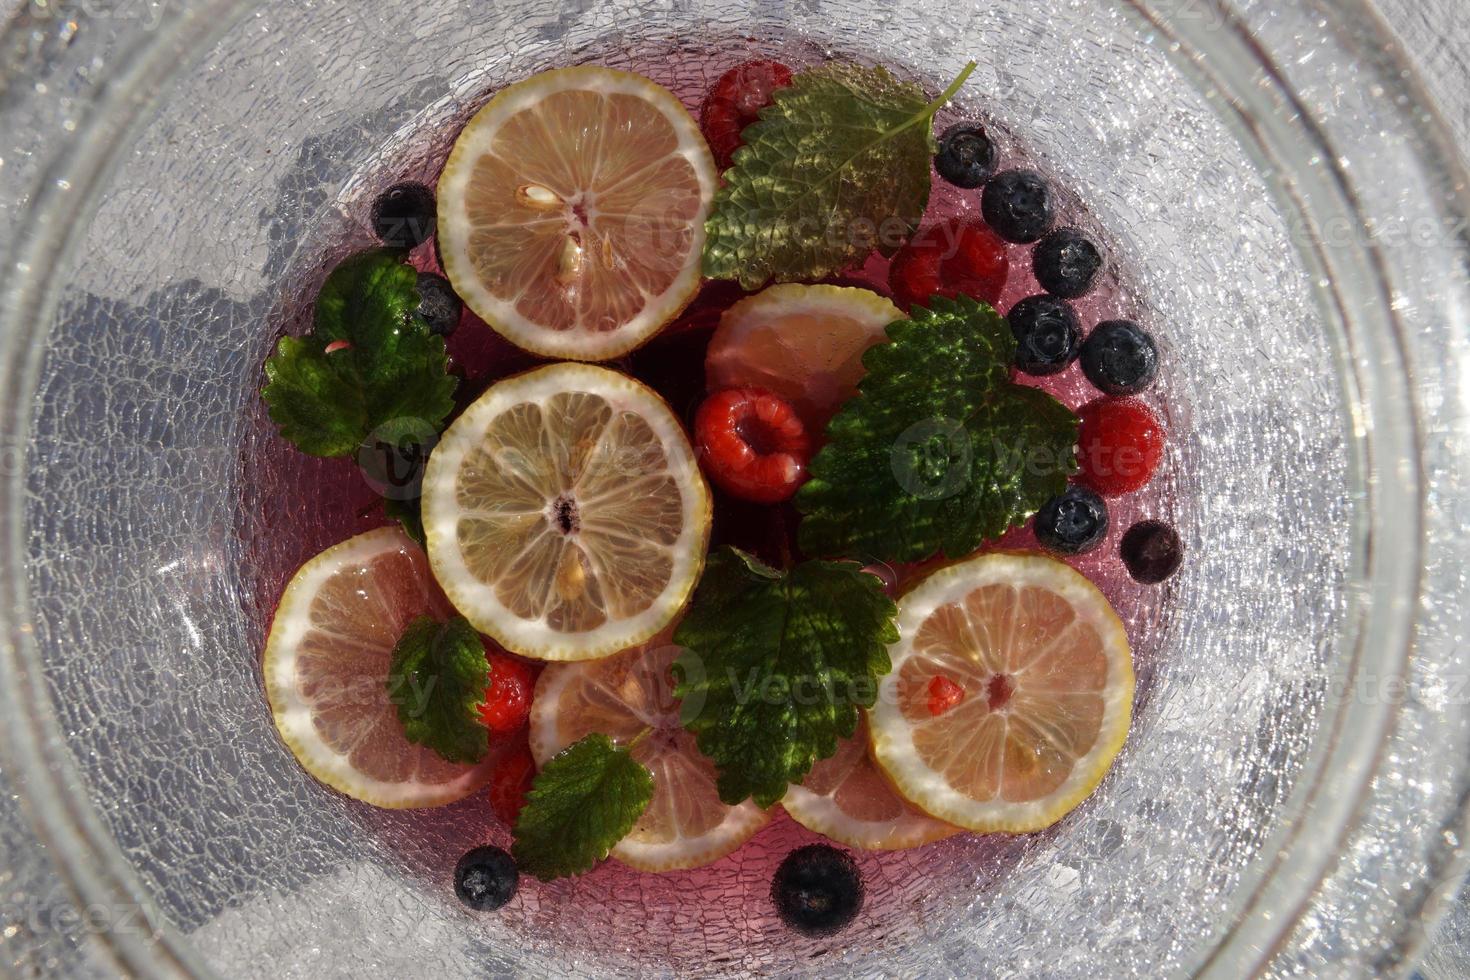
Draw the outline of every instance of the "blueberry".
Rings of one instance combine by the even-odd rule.
[[[517,892],[519,873],[513,858],[501,848],[490,846],[481,846],[468,851],[459,861],[455,870],[455,891],[460,900],[468,907],[476,911],[493,911],[505,905]]]
[[[1029,243],[1040,239],[1047,231],[1053,220],[1053,205],[1049,188],[1040,174],[1027,170],[1010,170],[997,174],[986,185],[982,195],[982,213],[985,220],[1002,238],[1014,243]]]
[[[446,278],[430,273],[420,272],[417,277],[416,288],[421,300],[416,312],[426,321],[431,333],[447,337],[457,328],[464,305]]]
[[[1061,555],[1076,555],[1095,549],[1106,536],[1109,523],[1107,507],[1102,498],[1087,488],[1074,485],[1045,504],[1036,515],[1035,530],[1038,541],[1048,550]]]
[[[1133,395],[1145,389],[1153,382],[1158,370],[1158,350],[1153,338],[1133,321],[1114,320],[1099,323],[1082,346],[1081,361],[1083,372],[1095,387],[1107,394],[1117,396]]]
[[[1007,318],[1017,342],[1015,362],[1019,370],[1032,375],[1050,375],[1062,371],[1077,358],[1082,336],[1079,320],[1069,304],[1052,296],[1036,295],[1022,300],[1013,306]]]
[[[952,185],[967,189],[981,186],[994,172],[996,161],[995,147],[981,126],[973,123],[959,123],[946,130],[940,139],[939,150],[934,159],[935,168],[941,177]]]
[[[796,932],[815,937],[826,936],[841,931],[855,918],[863,903],[864,888],[860,872],[849,853],[824,844],[810,844],[792,851],[783,861],[773,877],[771,897],[783,921]]]
[[[1120,544],[1121,557],[1131,576],[1142,584],[1156,584],[1170,577],[1180,566],[1183,555],[1183,547],[1178,533],[1166,523],[1155,520],[1147,520],[1135,524],[1124,533]]]
[[[1064,228],[1053,231],[1040,241],[1033,252],[1033,271],[1038,282],[1048,293],[1071,300],[1086,294],[1092,287],[1102,263],[1101,255],[1096,245],[1075,228]]]
[[[409,182],[391,186],[375,199],[372,211],[372,224],[379,239],[390,247],[413,248],[433,235],[436,228],[436,205],[433,191],[424,184]]]

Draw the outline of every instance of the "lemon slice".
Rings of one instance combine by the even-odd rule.
[[[516,345],[543,356],[594,361],[620,356],[645,341],[686,307],[699,285],[705,222],[717,184],[716,169],[698,126],[675,95],[642,76],[594,65],[546,71],[501,91],[471,119],[457,139],[438,184],[438,242],[445,271],[459,296],[487,323]]]
[[[871,760],[868,726],[865,716],[852,737],[841,741],[835,754],[816,763],[801,784],[791,786],[781,804],[790,816],[805,827],[849,846],[872,850],[907,849],[940,840],[961,832],[959,828],[929,816],[898,794],[880,768]]]
[[[632,756],[654,775],[654,794],[646,810],[627,837],[612,849],[611,856],[638,870],[663,871],[701,866],[732,852],[768,821],[768,814],[749,800],[732,807],[718,799],[715,765],[696,748],[695,737],[680,725],[680,704],[674,697],[670,667],[681,649],[657,641],[592,663],[552,665],[539,677],[531,717],[531,750],[540,767],[559,751],[590,733],[602,733],[624,745],[643,735],[632,747]]]
[[[891,301],[867,289],[826,285],[780,284],[741,300],[725,311],[707,349],[706,372],[709,389],[751,386],[765,387],[792,405],[812,433],[820,433],[841,404],[855,395],[864,371],[861,358],[868,348],[887,339],[885,327],[905,316]]]
[[[933,573],[900,601],[898,642],[890,646],[893,668],[880,684],[876,706],[870,714],[875,757],[905,797],[939,819],[976,831],[1028,832],[1047,827],[1072,810],[1095,789],[1121,749],[1130,720],[1134,681],[1127,635],[1115,612],[1094,585],[1066,564],[1041,555],[988,554]]]
[[[639,382],[604,368],[566,362],[534,370],[493,385],[446,432],[428,460],[423,487],[422,511],[433,572],[458,611],[512,652],[544,660],[578,660],[602,657],[644,641],[666,627],[687,601],[703,567],[711,520],[711,498],[681,424],[658,396]]]
[[[384,808],[430,807],[459,800],[487,783],[497,759],[493,755],[474,767],[447,763],[430,749],[408,742],[386,688],[392,651],[407,624],[423,614],[443,621],[453,615],[452,607],[433,580],[424,552],[397,528],[383,528],[362,534],[319,554],[300,569],[286,587],[275,614],[262,661],[266,691],[277,730],[303,767],[321,782],[356,799]]]

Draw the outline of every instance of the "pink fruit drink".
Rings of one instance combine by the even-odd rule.
[[[927,886],[931,881],[966,881],[977,894],[1026,859],[1027,837],[965,834],[909,851],[853,852],[867,883],[867,901],[852,927],[836,939],[808,939],[786,929],[771,907],[770,884],[778,863],[795,847],[825,839],[795,823],[778,808],[773,820],[735,853],[701,869],[656,874],[640,873],[609,860],[583,876],[542,883],[523,878],[518,902],[497,919],[497,927],[516,930],[522,947],[533,953],[577,949],[602,962],[617,962],[618,951],[654,940],[667,949],[669,970],[757,969],[763,963],[846,944],[900,947],[948,915],[963,914],[964,903]],[[380,505],[381,480],[371,480],[357,460],[306,458],[280,439],[258,401],[252,409],[239,480],[248,490],[234,528],[242,563],[254,577],[246,612],[262,636],[285,583],[301,562],[332,544],[386,522]],[[1175,459],[1167,454],[1155,478],[1141,491],[1109,499],[1110,529],[1101,547],[1067,561],[1098,585],[1124,621],[1133,647],[1140,703],[1149,697],[1151,667],[1166,619],[1168,589],[1134,583],[1119,558],[1119,539],[1135,521],[1151,518],[1180,523],[1172,495]],[[405,875],[422,877],[427,900],[456,905],[447,881],[459,854],[477,842],[510,847],[508,831],[495,819],[483,793],[436,811],[387,812],[348,802],[351,816]],[[704,394],[704,352],[722,311],[745,294],[734,283],[710,280],[681,317],[643,348],[609,365],[627,371],[656,389],[688,424]],[[668,48],[599,52],[586,61],[636,71],[671,89],[695,115],[712,81],[728,68],[755,56],[778,59],[796,69],[822,60],[824,53],[803,45],[757,47],[733,39],[696,53]],[[1157,323],[1126,285],[1126,255],[1055,180],[1060,199],[1055,227],[1075,225],[1103,244],[1106,261],[1095,289],[1072,303],[1086,332],[1103,319],[1140,320],[1167,343],[1168,325]],[[493,382],[540,362],[512,346],[466,310],[447,344],[465,405]],[[731,542],[772,560],[794,546],[798,515],[790,504],[772,509],[717,496],[712,546]],[[979,191],[958,189],[934,175],[925,226],[951,218],[979,219]],[[1043,388],[1075,411],[1098,395],[1075,364],[1045,379],[1016,374],[1015,381]],[[1031,245],[1007,245],[1010,274],[996,307],[1003,315],[1020,299],[1043,292],[1031,272]],[[834,280],[889,295],[888,261],[877,254]],[[960,119],[983,118],[984,93],[966,92],[934,121],[936,134]],[[283,295],[277,320],[290,333],[309,322],[313,292]],[[1000,153],[997,170],[1028,165],[1023,142],[989,122]],[[394,178],[365,173],[362,193],[341,205],[349,215],[365,212],[373,192]],[[931,564],[876,569],[896,595]],[[986,550],[1037,548],[1029,523],[988,544]],[[432,241],[415,248],[410,259],[420,270],[441,272]],[[446,147],[463,119],[422,135],[425,145]],[[1171,415],[1154,390],[1142,395],[1168,427]],[[363,243],[321,243],[323,251],[338,255]]]

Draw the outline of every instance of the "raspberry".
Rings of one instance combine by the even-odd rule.
[[[938,675],[931,680],[928,686],[928,709],[931,715],[937,717],[945,713],[960,703],[964,698],[966,693],[963,687],[946,677]]]
[[[719,78],[704,102],[701,112],[701,126],[718,168],[723,171],[731,165],[734,152],[742,145],[741,131],[759,118],[759,110],[773,103],[773,91],[791,84],[791,71],[787,66],[771,60],[753,60],[732,68]]]
[[[480,710],[481,720],[492,733],[503,734],[515,731],[526,723],[530,711],[535,681],[533,671],[526,663],[502,652],[492,651],[487,654],[488,668],[488,680],[484,703]]]
[[[523,743],[513,752],[504,757],[493,772],[490,783],[489,796],[492,812],[508,827],[513,827],[520,811],[526,802],[526,795],[530,791],[536,771],[535,763],[528,747]]]
[[[750,387],[720,390],[705,400],[695,416],[696,449],[711,480],[737,498],[762,503],[777,503],[789,499],[804,481],[811,450],[805,427],[790,405],[765,389]]]
[[[1079,448],[1080,482],[1107,496],[1115,496],[1137,490],[1147,484],[1162,458],[1165,439],[1164,428],[1155,414],[1141,402],[1131,399],[1103,398],[1084,406],[1080,413]]]
[[[942,293],[941,278],[942,249],[921,242],[918,235],[895,254],[890,266],[889,283],[896,303],[906,309],[916,302],[923,303],[931,296]]]
[[[1010,263],[1004,242],[982,224],[952,219],[921,230],[898,251],[890,267],[890,285],[896,301],[905,308],[915,303],[925,304],[933,294],[955,299],[960,293],[991,304],[997,302],[1006,285]]]

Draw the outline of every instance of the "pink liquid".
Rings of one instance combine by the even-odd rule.
[[[778,922],[769,900],[770,876],[792,848],[824,839],[798,825],[777,808],[770,824],[737,852],[705,868],[664,874],[639,873],[609,860],[587,875],[544,884],[524,877],[517,897],[497,915],[496,928],[515,928],[528,948],[558,951],[575,948],[605,963],[654,941],[672,970],[755,969],[767,964],[799,962],[828,948],[902,946],[965,907],[1051,835],[1065,833],[1075,814],[1045,832],[1023,837],[967,834],[905,852],[854,852],[867,882],[867,902],[854,926],[830,940],[803,939]],[[247,614],[264,636],[280,592],[298,566],[324,548],[385,522],[377,494],[351,459],[321,460],[299,454],[275,434],[262,406],[257,404],[240,478],[247,491],[236,527],[243,563],[256,587]],[[454,862],[468,847],[487,842],[509,847],[509,833],[494,819],[483,793],[455,805],[431,811],[386,812],[348,801],[348,811],[362,832],[373,837],[404,874],[423,877],[425,899],[457,907],[449,882]],[[1118,557],[1119,538],[1136,519],[1175,517],[1167,491],[1177,457],[1170,453],[1148,488],[1110,501],[1110,532],[1101,547],[1069,562],[1100,587],[1129,628],[1139,680],[1138,705],[1147,702],[1167,588],[1134,584]],[[688,422],[703,395],[703,351],[722,311],[744,294],[731,283],[709,282],[683,316],[640,351],[611,364],[648,382]],[[729,37],[670,52],[669,47],[602,52],[585,60],[640,72],[672,89],[695,114],[711,82],[728,67],[754,56],[777,58],[796,68],[820,60],[822,53],[802,44],[762,45]],[[467,313],[448,346],[465,405],[496,380],[538,364]],[[744,504],[717,493],[714,544],[736,544],[775,562],[794,542],[798,516],[793,508]],[[1119,276],[1120,257],[1074,201],[1063,206],[1058,224],[1076,224],[1095,234],[1110,253],[1098,288],[1074,304],[1085,330],[1111,317],[1140,318],[1166,340],[1167,331],[1144,317]],[[925,224],[979,213],[979,192],[956,189],[935,177]],[[1097,395],[1076,367],[1046,379],[1016,375],[1017,382],[1043,388],[1075,410]],[[1011,275],[998,307],[1004,314],[1017,300],[1041,292],[1030,271],[1030,246],[1009,246]],[[887,294],[887,261],[877,255],[839,279]],[[291,333],[309,328],[311,296],[288,297],[281,319]],[[1036,548],[1030,526],[1014,529],[982,550]],[[431,242],[417,249],[411,259],[421,269],[440,272]],[[1022,152],[1002,138],[1002,168],[1027,164]],[[936,562],[892,571],[899,589]],[[963,116],[951,109],[941,114],[936,132]],[[1144,397],[1167,424],[1169,408]],[[369,193],[348,207],[366,212]],[[441,145],[453,132],[425,135]],[[392,180],[367,180],[373,188]]]

